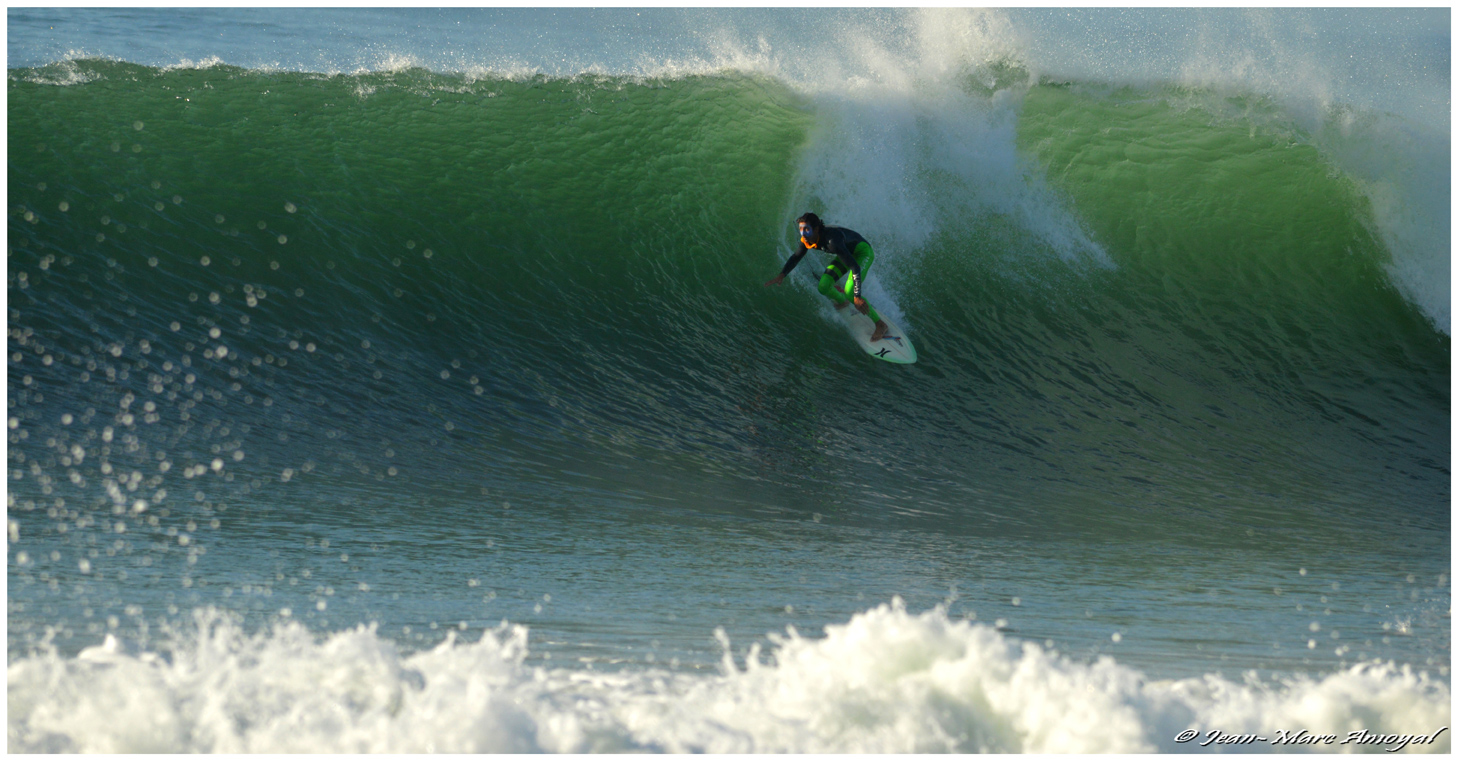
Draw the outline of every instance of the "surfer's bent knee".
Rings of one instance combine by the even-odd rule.
[[[869,243],[862,241],[857,244],[854,250],[853,255],[863,274],[873,264],[874,258],[874,252]]]
[[[843,301],[847,298],[840,294],[836,286],[836,279],[831,273],[827,272],[821,276],[818,286],[818,290],[825,296],[834,301]]]

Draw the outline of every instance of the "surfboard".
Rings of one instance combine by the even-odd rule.
[[[917,354],[914,346],[901,328],[883,314],[881,316],[889,328],[884,338],[874,342],[870,340],[875,328],[875,322],[851,306],[839,311],[857,342],[869,355],[885,361],[900,364],[909,364],[917,362]]]

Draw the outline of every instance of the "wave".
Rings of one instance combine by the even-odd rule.
[[[1447,526],[1448,339],[1391,284],[1389,258],[1364,191],[1262,100],[1180,88],[1110,89],[1045,80],[1003,63],[939,85],[930,98],[894,98],[874,84],[825,100],[766,76],[728,73],[665,79],[607,76],[493,78],[410,69],[343,76],[223,67],[164,69],[88,59],[66,63],[65,88],[34,72],[11,71],[11,387],[22,388],[10,424],[60,447],[95,449],[105,420],[139,441],[82,467],[153,468],[152,453],[183,452],[190,468],[210,469],[219,452],[248,456],[224,464],[272,477],[326,457],[366,475],[429,479],[444,466],[494,469],[502,431],[540,442],[576,441],[607,457],[695,462],[748,479],[797,480],[799,466],[819,461],[812,483],[878,471],[937,519],[966,514],[929,484],[974,482],[1028,513],[1014,523],[1039,526],[1049,503],[1115,502],[1150,486],[1184,505],[1236,500],[1215,513],[1254,528],[1306,525],[1335,508],[1355,533],[1387,521],[1387,495],[1415,526]],[[806,207],[867,234],[879,251],[869,297],[910,330],[926,360],[908,373],[865,364],[812,288],[814,265],[802,265],[790,290],[758,287],[788,253],[788,220]],[[1141,515],[1116,511],[1101,530],[1144,530]],[[875,407],[823,407],[852,388]],[[1032,470],[1034,481],[995,475]]]
[[[186,26],[211,13],[217,21],[266,29],[268,40],[292,40],[305,29],[325,32],[308,47],[257,40],[249,45],[169,35],[166,49],[136,39],[126,50],[133,59],[166,69],[207,67],[225,60],[251,70],[364,74],[420,68],[487,78],[572,77],[584,74],[671,80],[734,71],[775,79],[812,98],[823,123],[842,137],[816,163],[843,161],[863,201],[845,206],[857,219],[876,220],[884,234],[909,234],[914,241],[936,226],[926,189],[906,182],[901,169],[937,172],[962,180],[952,196],[965,206],[1024,207],[1029,188],[1018,178],[1010,142],[991,134],[1014,125],[1020,86],[1005,88],[1009,69],[1025,83],[1060,81],[1144,90],[1176,87],[1215,93],[1205,104],[1258,122],[1276,114],[1283,131],[1316,148],[1368,200],[1370,220],[1391,258],[1387,277],[1445,333],[1449,332],[1448,261],[1448,48],[1446,11],[1252,9],[1049,11],[896,10],[778,11],[743,9],[680,11],[563,10],[551,13],[550,31],[542,31],[539,12],[510,10],[449,10],[411,14],[410,24],[393,23],[391,9],[339,13],[286,8],[272,14],[182,10],[152,23]],[[55,62],[64,82],[67,66],[105,49],[110,36],[79,37],[70,50],[51,34],[22,36],[12,47],[12,61]],[[1051,222],[1054,234],[1088,248],[1068,221],[1043,213],[1020,220],[1027,231]],[[1003,108],[989,109],[958,92],[967,85],[984,92],[1005,87]],[[12,18],[19,28],[57,26],[54,12],[17,11]],[[830,48],[813,44],[811,28],[847,42]],[[814,196],[827,177],[811,174],[799,194]],[[146,13],[120,12],[119,23],[142,24]],[[930,123],[921,136],[904,129],[909,118]],[[104,22],[93,12],[74,19],[81,26]],[[1275,104],[1273,109],[1244,108],[1252,99]],[[908,153],[912,140],[928,155]]]
[[[702,676],[659,669],[631,672],[528,664],[528,630],[505,622],[473,642],[452,636],[433,650],[406,655],[367,625],[318,637],[285,618],[268,631],[248,636],[229,615],[198,610],[194,627],[159,653],[127,646],[113,638],[72,658],[40,653],[10,662],[7,731],[11,750],[23,752],[703,752],[882,753],[981,752],[1087,753],[1253,750],[1258,752],[1396,749],[1448,753],[1451,697],[1446,682],[1377,661],[1319,678],[1260,679],[1253,671],[1237,681],[1215,676],[1154,682],[1108,658],[1081,665],[1036,644],[1012,642],[989,626],[949,618],[941,607],[913,615],[897,599],[826,628],[825,638],[809,640],[789,629],[770,653],[738,652],[720,631],[725,654],[719,675]]]
[[[1212,65],[1243,48],[1208,24],[1199,54],[1073,56],[1077,34],[1038,36],[1018,13],[844,13],[829,28],[858,44],[810,59],[777,26],[760,34],[727,11],[684,51],[612,64],[588,52],[554,68],[525,56],[439,61],[408,45],[369,47],[370,64],[308,67],[196,51],[186,61],[136,63],[81,55],[8,73],[10,546],[74,526],[62,543],[114,532],[193,539],[203,526],[214,549],[268,534],[274,524],[348,518],[358,488],[384,525],[451,525],[487,500],[520,510],[581,494],[581,512],[644,500],[668,509],[833,521],[870,537],[886,526],[962,536],[1213,546],[1250,559],[1358,550],[1382,563],[1444,556],[1450,532],[1447,133],[1416,103],[1349,88],[1278,28],[1232,72]],[[719,675],[551,666],[513,625],[411,654],[369,626],[323,634],[287,620],[260,634],[229,615],[207,612],[168,649],[113,639],[78,656],[16,650],[9,667],[11,747],[43,751],[529,750],[1122,752],[1191,750],[1182,730],[1410,733],[1449,714],[1447,683],[1376,661],[1322,676],[1154,681],[1109,660],[1084,665],[937,610],[914,616],[895,603],[863,613],[813,641],[789,632],[768,657],[729,654]],[[806,261],[784,289],[760,288],[791,251],[790,220],[807,209],[866,234],[878,251],[867,294],[917,341],[921,363],[893,369],[861,355],[814,288],[815,263]],[[1099,709],[1044,711],[1082,690]]]

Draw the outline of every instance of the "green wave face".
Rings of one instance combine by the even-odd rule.
[[[819,268],[807,260],[788,288],[762,289],[785,256],[790,220],[803,209],[800,161],[818,118],[814,104],[774,79],[731,74],[644,80],[613,77],[482,79],[420,71],[329,76],[216,68],[166,70],[87,60],[42,70],[12,70],[9,85],[9,251],[12,446],[41,460],[106,424],[132,437],[108,455],[115,467],[150,464],[162,450],[200,461],[243,450],[239,473],[321,468],[429,486],[486,483],[569,471],[691,509],[773,514],[834,510],[847,522],[933,524],[949,532],[1189,536],[1190,541],[1280,546],[1290,541],[1358,542],[1376,524],[1447,528],[1449,342],[1390,286],[1365,199],[1306,142],[1261,116],[1262,105],[1169,91],[1088,92],[1069,85],[1032,85],[1018,102],[1016,143],[1109,258],[1100,265],[1043,256],[1047,241],[998,212],[948,219],[929,241],[895,251],[878,246],[878,269],[922,355],[914,367],[867,360],[806,285]]]

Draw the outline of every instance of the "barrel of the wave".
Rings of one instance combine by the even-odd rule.
[[[766,282],[766,286],[779,284],[797,265],[810,249],[822,250],[834,257],[820,277],[818,290],[833,302],[846,321],[852,335],[860,346],[871,356],[897,364],[913,364],[917,358],[914,346],[901,329],[888,319],[882,316],[861,297],[860,288],[875,258],[874,251],[864,237],[848,228],[824,225],[816,214],[808,212],[796,220],[800,235],[800,246],[784,265],[780,274]],[[844,286],[837,284],[843,279]]]

